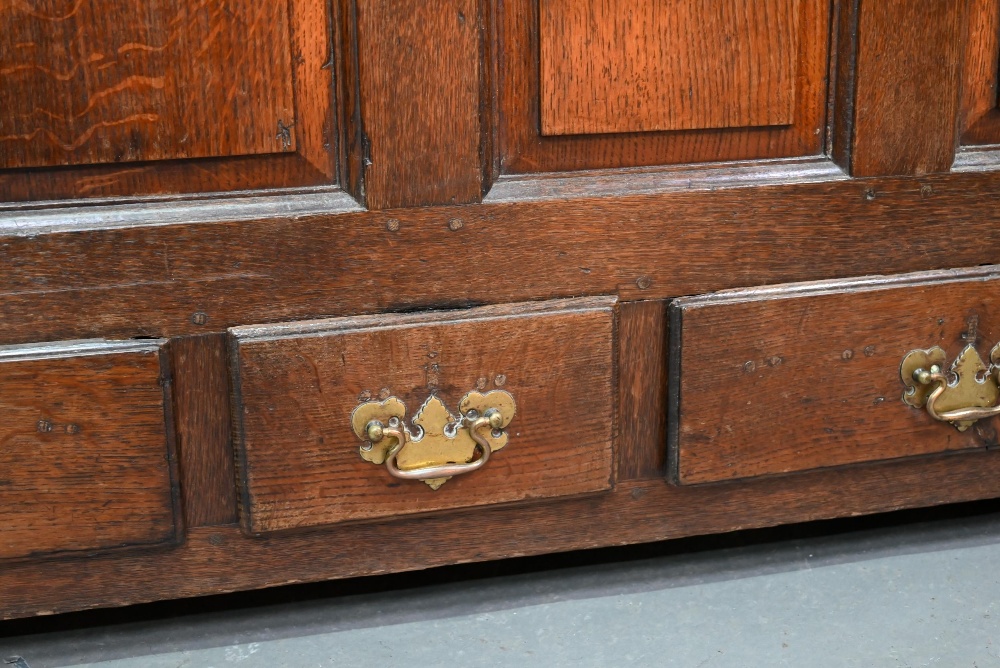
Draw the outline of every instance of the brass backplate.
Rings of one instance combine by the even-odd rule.
[[[972,345],[967,345],[953,362],[948,373],[949,381],[936,404],[937,412],[942,413],[958,409],[995,406],[1000,398],[1000,389],[993,368],[1000,365],[1000,343],[991,352],[991,366],[986,364]],[[926,405],[928,395],[935,388],[934,384],[922,384],[913,377],[917,370],[930,370],[934,367],[944,372],[946,361],[946,352],[936,346],[926,350],[913,350],[905,356],[900,367],[901,378],[906,388],[903,395],[903,401],[911,406],[919,408]],[[976,421],[954,421],[959,431],[964,431]]]
[[[352,414],[351,422],[354,433],[366,443],[359,449],[362,458],[375,464],[383,464],[389,451],[397,444],[395,438],[386,438],[374,443],[368,440],[367,425],[375,420],[387,426],[394,418],[406,436],[406,442],[396,456],[396,465],[404,471],[442,465],[471,462],[475,456],[477,445],[464,425],[465,417],[471,415],[483,415],[490,409],[498,410],[503,418],[500,428],[494,430],[486,429],[483,435],[494,453],[507,445],[508,435],[505,429],[513,418],[516,410],[514,398],[506,391],[495,390],[485,393],[472,391],[463,397],[459,405],[460,415],[452,415],[438,395],[430,395],[411,420],[412,430],[405,420],[406,408],[402,401],[393,396],[383,401],[371,401],[359,405]],[[423,480],[434,489],[439,488],[449,478],[435,478]]]

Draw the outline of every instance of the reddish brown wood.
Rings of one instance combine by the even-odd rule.
[[[139,344],[57,345],[0,349],[0,501],[0,559],[20,558],[60,552],[172,543],[177,532],[170,460],[173,449],[168,439],[158,341]]]
[[[10,75],[0,87],[0,108],[5,94],[16,114],[0,121],[0,135],[33,137],[0,142],[0,167],[33,166],[31,170],[0,170],[0,201],[18,201],[188,193],[331,184],[336,174],[337,126],[332,106],[336,53],[330,34],[331,20],[325,0],[302,0],[264,5],[234,0],[208,6],[188,0],[160,0],[137,8],[117,0],[113,8],[91,0],[76,3],[48,0],[40,6],[12,8],[7,20],[16,26],[0,44],[0,63],[12,62]]]
[[[359,201],[364,201],[363,183],[365,162],[368,158],[368,143],[364,133],[361,107],[357,23],[357,0],[338,0],[332,4],[337,16],[336,31],[338,85],[336,89],[338,105],[341,143],[338,155],[340,162],[340,184]]]
[[[122,197],[164,194],[191,194],[209,192],[253,190],[268,188],[289,188],[301,186],[319,186],[330,183],[330,179],[297,154],[273,154],[262,156],[239,156],[228,158],[211,158],[143,163],[85,166],[70,168],[15,171],[0,171],[0,200],[7,202],[29,202],[35,200],[48,200]]]
[[[333,108],[334,93],[332,77],[337,60],[332,35],[332,19],[329,0],[294,0],[289,3],[292,26],[292,45],[295,87],[295,125],[288,130],[289,137],[300,143],[298,154],[326,177],[328,183],[336,176],[335,146],[336,142],[336,121]]]
[[[860,0],[835,0],[834,8],[833,33],[831,37],[833,52],[830,65],[831,79],[830,103],[828,113],[828,138],[827,153],[844,171],[849,171],[851,163],[851,151],[853,147],[854,100],[854,89],[857,72],[857,40],[860,9]]]
[[[446,0],[430,3],[419,0],[373,0],[357,4],[361,107],[370,160],[365,173],[366,203],[373,209],[479,201],[482,192],[480,102],[482,80],[480,58],[480,17],[478,0]]]
[[[162,554],[93,556],[83,569],[79,560],[5,565],[0,571],[0,617],[9,618],[65,611],[352,576],[422,569],[441,565],[647,541],[970,500],[996,496],[1000,477],[1000,452],[985,452],[818,471],[804,474],[690,487],[671,486],[661,479],[619,484],[613,492],[552,503],[481,509],[389,523],[342,525],[326,530],[263,540],[243,537],[237,526],[194,529],[183,546]]]
[[[619,320],[618,367],[618,437],[616,441],[617,481],[623,481],[658,477],[663,475],[666,456],[666,414],[664,410],[667,378],[666,329],[666,305],[661,301],[621,303]]]
[[[538,3],[533,0],[504,0],[499,18],[499,94],[500,122],[499,147],[504,173],[558,171],[808,155],[816,155],[823,151],[825,122],[831,3],[825,0],[799,0],[797,6],[799,34],[786,37],[798,43],[795,59],[797,67],[794,77],[794,124],[787,126],[734,128],[710,131],[696,130],[599,136],[542,136],[541,90],[539,57],[541,46]],[[556,43],[567,39],[566,35],[553,31],[544,38]],[[707,57],[704,53],[698,53],[699,60]]]
[[[286,3],[255,3],[233,0],[205,4],[187,0],[151,0],[140,4],[121,0],[49,0],[29,4],[17,2],[0,13],[0,82],[0,109],[0,168],[36,167],[264,153],[295,150],[295,135],[282,136],[278,128],[294,126],[288,8]]]
[[[861,3],[859,22],[855,88],[852,172],[855,176],[922,174],[947,171],[952,165],[956,147],[965,2],[914,3],[909,0],[882,0],[878,2]]]
[[[477,303],[502,303],[580,295],[618,294],[623,300],[652,299],[752,285],[977,265],[996,261],[994,250],[1000,242],[1000,173],[990,172],[903,178],[780,185],[763,188],[726,188],[716,179],[710,196],[702,190],[587,198],[585,189],[569,199],[344,214],[293,219],[207,223],[0,238],[0,253],[8,270],[0,273],[0,313],[0,343],[94,337],[169,336],[205,333],[243,324]],[[204,326],[191,319],[199,311],[209,316]]]
[[[248,533],[261,533],[363,519],[369,520],[442,510],[591,493],[610,489],[613,398],[613,300],[604,298],[485,308],[428,315],[375,316],[233,330],[237,426],[244,490],[243,519]],[[515,419],[508,428],[509,442],[479,471],[454,477],[436,490],[418,481],[398,481],[380,466],[363,460],[358,451],[361,442],[351,429],[350,416],[360,401],[395,396],[405,403],[409,421],[431,394],[439,397],[454,415],[463,396],[472,390],[487,391],[500,388],[512,394],[517,404]]]
[[[967,31],[962,72],[962,98],[960,127],[962,132],[961,143],[967,145],[992,144],[1000,143],[1000,113],[997,88],[1000,59],[1000,5],[989,0],[968,0]]]
[[[942,346],[952,361],[967,344],[977,345],[984,360],[1000,338],[1000,275],[975,270],[914,275],[863,282],[847,281],[681,299],[672,303],[672,321],[680,348],[672,351],[672,372],[679,375],[679,393],[673,447],[677,454],[672,464],[681,483],[700,483],[964,449],[997,447],[997,421],[980,421],[964,433],[902,403],[903,385],[898,374],[901,360],[910,350]]]
[[[680,0],[638,4],[624,0],[548,0],[540,5],[541,122],[543,135],[588,134],[791,125],[794,121],[796,61],[798,50],[800,0]]]
[[[230,423],[230,394],[226,338],[223,334],[175,339],[170,345],[174,378],[174,391],[182,496],[186,526],[192,527],[233,523],[238,520],[235,470]]]

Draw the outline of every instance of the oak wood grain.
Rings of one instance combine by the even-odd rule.
[[[852,175],[859,176],[902,174],[923,174],[946,171],[951,167],[956,149],[959,107],[964,11],[965,2],[914,3],[907,0],[884,0],[860,5],[855,85]]]
[[[373,209],[479,201],[482,189],[480,105],[481,86],[480,39],[480,13],[478,0],[446,0],[430,3],[419,0],[373,0],[357,4],[360,91],[364,130],[370,148],[365,173],[366,204]]]
[[[234,402],[244,488],[243,521],[248,532],[255,534],[355,520],[403,516],[434,511],[599,492],[610,488],[612,468],[613,364],[613,299],[587,299],[419,315],[375,316],[233,330]],[[351,429],[350,416],[360,401],[397,397],[405,403],[409,421],[431,394],[440,398],[454,415],[463,396],[474,389],[483,392],[499,388],[512,394],[517,404],[515,419],[507,429],[510,441],[481,470],[452,478],[436,491],[418,481],[401,481],[359,456],[360,441]]]
[[[545,0],[540,3],[540,74],[542,135],[611,133],[791,125],[794,119],[800,0],[678,0],[638,4],[624,0]]]
[[[584,191],[568,199],[307,216],[253,221],[227,221],[223,206],[217,221],[166,227],[137,227],[0,238],[0,251],[9,270],[0,273],[0,343],[94,337],[172,336],[218,332],[240,324],[612,293],[627,301],[704,293],[733,287],[990,264],[1000,237],[1000,173],[988,172],[928,176],[745,187],[691,190],[589,198]],[[205,325],[192,320],[194,313],[206,313]]]
[[[8,2],[0,10],[0,82],[0,168],[39,167],[294,151],[295,136],[278,128],[294,126],[288,4],[280,2],[254,3],[236,0],[209,3],[192,0],[152,0],[143,4],[118,0],[47,0],[32,3]]]
[[[0,171],[0,199],[4,202],[22,202],[26,204],[36,201],[103,199],[113,198],[126,199],[160,195],[171,196],[210,193],[330,185],[330,179],[297,153],[285,153],[254,156],[236,156],[225,158],[208,158],[100,165],[89,165],[67,168]]]
[[[642,479],[663,476],[666,458],[666,414],[664,410],[667,378],[666,323],[666,304],[662,301],[625,302],[619,306],[618,370],[618,436],[616,441],[617,481]]]
[[[170,345],[174,382],[175,416],[182,497],[186,527],[192,527],[233,523],[238,521],[235,466],[231,432],[230,393],[226,337],[221,334],[174,339]]]
[[[329,183],[336,175],[336,118],[334,107],[333,73],[338,62],[333,37],[333,18],[329,0],[294,0],[289,3],[294,74],[294,102],[295,116],[294,125],[286,132],[297,142],[298,154],[324,175]]]
[[[53,200],[214,192],[329,185],[337,181],[340,132],[333,102],[339,43],[333,36],[337,22],[324,0],[300,0],[262,5],[235,0],[212,4],[190,0],[159,0],[151,5],[122,7],[91,22],[95,8],[106,11],[96,0],[86,0],[49,20],[26,4],[8,6],[0,15],[19,22],[19,30],[38,31],[35,42],[0,40],[0,64],[9,51],[18,71],[6,87],[0,83],[0,103],[5,94],[32,112],[0,117],[0,135],[10,123],[27,123],[39,118],[48,123],[31,142],[15,141],[23,150],[0,144],[0,166],[14,166],[9,157],[38,149],[32,169],[0,169],[0,201]],[[90,135],[75,151],[67,152],[50,140],[71,130]],[[62,64],[75,73],[71,78],[51,79],[54,59],[76,59]],[[117,118],[131,112],[157,116],[157,120],[117,124]],[[89,111],[78,118],[69,113],[74,105]],[[164,43],[153,47],[134,36]],[[25,88],[17,77],[38,83]]]
[[[681,483],[701,483],[941,452],[997,447],[997,421],[984,419],[963,433],[902,402],[903,385],[898,374],[901,360],[911,350],[942,346],[951,363],[967,344],[976,346],[985,360],[1000,337],[1000,274],[976,271],[895,277],[887,280],[828,282],[816,287],[804,285],[675,300],[671,306],[671,325],[678,342],[671,356],[672,373],[680,375],[672,402],[679,402],[672,433],[673,467]]]
[[[543,135],[543,95],[540,56],[544,39],[553,44],[571,40],[572,33],[560,28],[550,30],[546,36],[539,33],[542,16],[536,0],[503,0],[498,17],[499,161],[505,174],[511,174],[795,156],[822,154],[824,149],[831,3],[825,0],[800,0],[784,13],[798,14],[798,34],[770,37],[797,43],[792,81],[794,105],[793,125],[781,126],[590,135]],[[728,2],[703,4],[714,8],[728,7],[738,11],[748,4]],[[649,12],[655,3],[639,3],[635,11]],[[595,5],[596,1],[574,4],[578,12]],[[605,16],[621,3],[610,3],[597,16]],[[771,26],[784,25],[782,17],[770,16]],[[693,0],[682,3],[675,0],[664,6],[687,7]],[[687,43],[708,43],[715,38],[706,36]],[[698,53],[698,60],[715,60],[711,54]],[[543,9],[565,6],[543,2]],[[733,73],[727,68],[723,73],[728,83]],[[781,54],[787,51],[782,41]]]
[[[1000,467],[1000,452],[978,452],[824,470],[792,476],[768,477],[719,485],[673,486],[662,479],[619,483],[612,492],[543,504],[478,509],[473,515],[459,512],[393,522],[338,525],[331,529],[270,539],[246,538],[236,526],[193,529],[184,545],[166,553],[135,555],[94,555],[82,569],[78,560],[4,565],[0,572],[0,619],[107,606],[346,577],[384,573],[609,545],[616,545],[957,502],[996,496]]]
[[[968,0],[966,28],[967,32],[963,57],[961,112],[960,126],[962,145],[1000,144],[1000,110],[998,106],[998,66],[1000,62],[1000,5],[989,0]]]
[[[0,559],[22,558],[60,552],[109,549],[114,547],[174,543],[177,527],[170,459],[173,455],[165,414],[165,402],[159,350],[162,341],[137,344],[98,343],[0,348],[0,497]]]

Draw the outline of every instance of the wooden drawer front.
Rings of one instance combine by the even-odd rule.
[[[894,277],[783,286],[676,300],[671,306],[671,468],[679,483],[702,483],[967,449],[997,447],[997,421],[983,419],[964,432],[930,417],[926,410],[904,405],[900,365],[908,351],[941,346],[950,364],[968,343],[973,344],[985,361],[1000,338],[1000,273],[995,267],[960,272],[934,272]]]
[[[170,451],[160,364],[160,341],[79,343],[0,347],[0,558],[16,558],[55,552],[174,542],[176,534]]]
[[[576,495],[609,489],[611,482],[613,300],[600,298],[423,314],[351,318],[232,329],[238,442],[244,488],[242,511],[245,530],[257,533],[522,500]],[[463,395],[474,390],[489,391],[499,388],[512,394],[517,404],[506,447],[496,452],[481,470],[453,477],[436,491],[419,481],[397,480],[384,467],[362,460],[351,424],[352,411],[363,401],[394,396],[405,402],[407,424],[431,394],[440,398],[453,415]]]

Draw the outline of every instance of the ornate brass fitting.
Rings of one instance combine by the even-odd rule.
[[[460,401],[458,417],[451,415],[444,404],[437,396],[431,395],[418,410],[412,421],[419,431],[414,435],[404,422],[406,409],[402,401],[395,397],[361,404],[352,413],[351,421],[354,432],[364,443],[360,449],[360,455],[366,461],[385,466],[390,474],[400,479],[421,480],[436,490],[453,476],[472,472],[485,465],[492,453],[503,448],[509,442],[505,429],[513,419],[516,409],[514,398],[507,391],[495,390],[486,393],[470,392]]]
[[[900,369],[901,378],[906,388],[903,395],[904,403],[917,408],[926,407],[928,413],[935,419],[951,423],[960,431],[964,431],[977,421],[1000,414],[1000,343],[991,350],[989,367],[972,345],[966,346],[952,364],[950,370],[945,372],[946,352],[937,346],[927,350],[913,350],[903,358]]]

